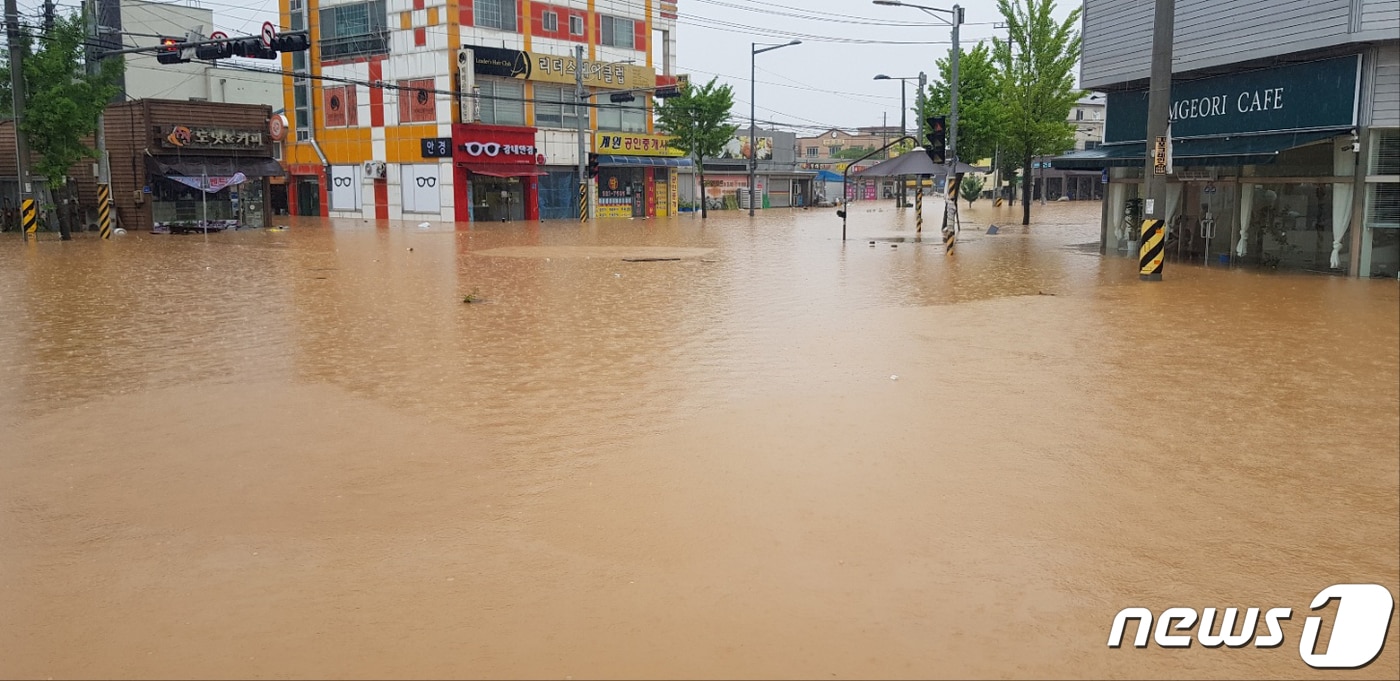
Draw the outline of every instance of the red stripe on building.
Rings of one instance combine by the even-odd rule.
[[[383,127],[385,123],[384,118],[384,96],[383,89],[378,87],[369,87],[371,126],[376,127]],[[382,80],[382,68],[384,56],[370,60],[368,67],[368,78],[372,84]]]

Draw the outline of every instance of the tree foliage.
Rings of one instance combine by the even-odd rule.
[[[116,83],[122,69],[122,59],[105,59],[95,73],[87,74],[84,59],[87,24],[77,12],[64,17],[57,17],[51,30],[36,42],[37,49],[25,58],[24,72],[27,95],[23,125],[30,147],[35,153],[34,173],[49,178],[51,187],[63,184],[71,167],[82,158],[96,158],[97,151],[83,143],[95,133],[98,117],[118,90]]]
[[[693,156],[702,189],[700,200],[702,217],[708,217],[703,194],[704,180],[704,159],[717,157],[734,136],[739,126],[728,123],[733,105],[733,93],[730,85],[716,85],[717,78],[712,78],[709,82],[698,87],[688,83],[681,88],[681,94],[661,101],[656,106],[657,125],[662,132],[672,137],[668,145]]]
[[[959,66],[959,125],[956,149],[959,158],[970,163],[994,156],[1002,126],[1003,108],[1001,104],[997,68],[990,50],[985,43],[979,43],[970,50],[961,50]],[[933,82],[929,84],[920,118],[925,119],[934,115],[948,116],[951,109],[951,63],[947,56],[936,61],[938,71]]]
[[[997,68],[998,90],[1003,109],[1002,128],[1002,147],[1018,160],[1024,174],[1028,178],[1034,155],[1059,153],[1073,146],[1074,126],[1066,120],[1074,104],[1083,93],[1075,87],[1074,72],[1081,54],[1081,37],[1075,27],[1079,22],[1082,8],[1073,9],[1064,20],[1057,22],[1053,16],[1055,5],[1054,0],[996,0],[1008,30],[1008,39],[993,38],[993,57]],[[1030,224],[1030,191],[1023,191],[1023,224]]]
[[[969,175],[965,176],[959,186],[959,192],[961,196],[968,204],[969,208],[979,198],[984,187],[984,182],[981,176]]]

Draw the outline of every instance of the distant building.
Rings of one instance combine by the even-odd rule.
[[[817,172],[801,168],[796,158],[797,138],[793,132],[756,128],[755,135],[758,162],[755,176],[760,204],[754,208],[777,208],[811,204],[812,182]],[[703,196],[709,210],[747,208],[747,196],[744,190],[748,187],[749,127],[739,129],[720,157],[705,160],[705,185],[702,191],[697,186],[699,179],[693,168],[683,168],[680,177],[680,198],[683,203],[698,206],[697,194]]]
[[[1095,149],[1102,145],[1104,129],[1106,105],[1105,96],[1101,93],[1091,93],[1079,99],[1071,110],[1069,116],[1069,122],[1075,126],[1075,150]]]
[[[224,102],[264,105],[281,110],[283,101],[282,76],[270,73],[256,73],[234,68],[224,68],[193,60],[183,64],[160,64],[152,53],[133,53],[120,56],[126,63],[117,102],[146,99]],[[160,44],[160,36],[184,37],[188,31],[198,29],[206,36],[214,31],[214,15],[212,10],[168,2],[141,0],[96,0],[107,42],[115,47],[155,46]],[[280,69],[280,61],[235,60],[244,63],[270,69]]]
[[[878,149],[899,138],[901,134],[899,126],[860,127],[853,133],[834,128],[812,137],[800,137],[796,139],[798,161],[810,164],[829,164],[837,161],[850,160],[849,154],[854,150],[862,150],[869,151]]]

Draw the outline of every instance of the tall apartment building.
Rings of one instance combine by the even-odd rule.
[[[1362,276],[1395,276],[1400,266],[1400,28],[1400,2],[1390,0],[1176,0],[1171,125],[1173,168],[1167,184],[1168,258],[1215,264],[1241,263]],[[1055,158],[1056,168],[1106,168],[1109,184],[1104,216],[1103,248],[1135,257],[1135,203],[1142,193],[1146,148],[1145,129],[1155,4],[1138,0],[1084,0],[1081,86],[1108,95],[1103,146]]]
[[[283,56],[285,69],[301,75],[285,79],[285,97],[293,131],[284,154],[293,178],[292,203],[297,214],[374,219],[425,219],[485,221],[578,217],[578,121],[584,117],[586,151],[597,152],[600,172],[589,193],[593,214],[603,216],[663,215],[676,210],[676,170],[687,162],[654,133],[650,88],[674,83],[676,5],[670,0],[280,0],[282,23],[288,30],[310,30],[312,50]],[[575,95],[576,46],[584,47],[583,73],[593,106],[579,105]],[[633,101],[614,102],[611,95],[639,89]]]

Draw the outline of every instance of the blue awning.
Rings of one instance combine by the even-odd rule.
[[[1223,166],[1268,164],[1274,162],[1280,152],[1341,135],[1350,134],[1350,128],[1297,132],[1176,139],[1173,143],[1172,156],[1173,166]],[[1071,152],[1053,159],[1053,167],[1061,169],[1098,169],[1108,167],[1141,166],[1145,163],[1146,145],[1140,141],[1101,146],[1097,149]]]
[[[603,167],[689,167],[693,165],[692,160],[687,157],[656,157],[646,156],[612,155],[603,154],[598,157],[598,166]]]

